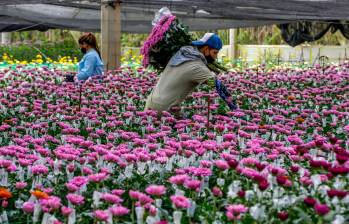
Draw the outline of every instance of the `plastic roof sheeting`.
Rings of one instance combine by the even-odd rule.
[[[121,4],[122,8],[122,12],[121,19],[123,32],[142,33],[148,33],[151,29],[151,22],[155,13],[162,7],[167,6],[184,24],[188,25],[190,30],[211,30],[240,27],[247,27],[263,25],[288,23],[293,21],[308,20],[324,21],[343,20],[349,20],[349,1],[345,0],[286,0],[193,0],[189,1],[179,0],[123,0]],[[0,32],[20,30],[29,30],[33,29],[42,30],[53,28],[57,28],[87,31],[100,31],[100,9],[105,3],[98,0],[73,1],[71,0],[11,0],[9,1],[0,1]]]

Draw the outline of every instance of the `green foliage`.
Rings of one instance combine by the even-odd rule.
[[[66,56],[81,58],[83,56],[80,52],[79,48],[75,42],[70,40],[66,40],[66,41],[54,43],[32,44],[34,45],[28,44],[23,44],[16,46],[17,45],[0,46],[0,55],[3,55],[5,53],[20,61],[25,61],[23,60],[30,61],[35,59],[37,54],[42,54],[47,57],[53,60],[59,60],[59,58]]]
[[[123,33],[121,37],[122,48],[123,47],[138,47],[142,46],[145,39],[147,38],[148,34],[135,34]]]

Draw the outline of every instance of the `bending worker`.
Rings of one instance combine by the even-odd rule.
[[[214,77],[214,73],[210,71],[206,64],[209,62],[213,62],[217,57],[219,51],[222,47],[222,42],[218,35],[211,33],[207,33],[199,40],[192,42],[192,46],[184,46],[171,58],[161,75],[159,80],[151,93],[148,97],[145,108],[145,110],[157,110],[160,115],[162,111],[167,111],[174,114],[176,118],[181,118],[181,110],[180,105],[185,99],[189,93],[190,93],[199,85]]]

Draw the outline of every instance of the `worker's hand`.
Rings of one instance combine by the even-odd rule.
[[[78,83],[79,81],[77,77],[78,76],[74,76],[74,83]]]
[[[74,76],[74,84],[78,86],[82,85],[84,82],[84,80],[78,80],[77,76]]]
[[[65,76],[65,81],[68,82],[74,82],[74,75],[70,74],[69,74]]]

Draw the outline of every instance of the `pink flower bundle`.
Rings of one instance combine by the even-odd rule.
[[[164,37],[165,32],[167,32],[171,24],[176,18],[176,16],[171,15],[169,16],[164,16],[159,22],[159,23],[154,26],[151,33],[150,34],[147,39],[144,43],[142,48],[141,49],[141,54],[143,55],[143,59],[142,64],[145,68],[149,65],[149,52],[151,48],[155,46],[158,42],[162,40]]]

